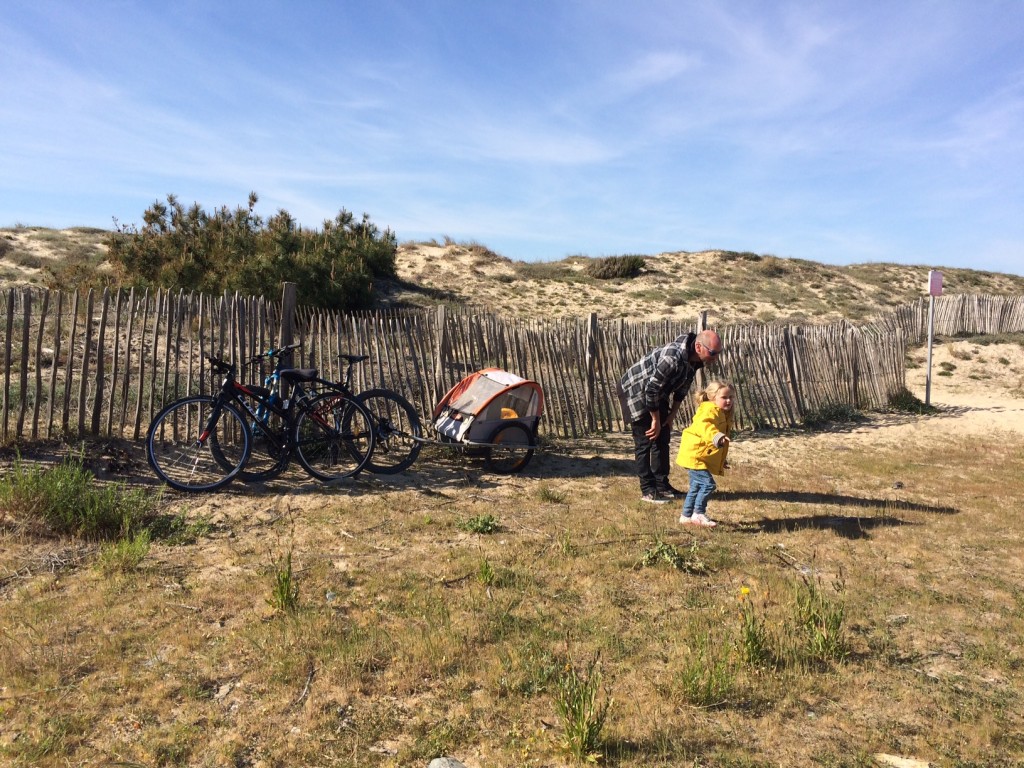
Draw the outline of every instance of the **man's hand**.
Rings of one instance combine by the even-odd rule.
[[[651,411],[651,427],[644,433],[648,438],[652,440],[656,439],[661,430],[661,423],[660,412],[656,411]]]

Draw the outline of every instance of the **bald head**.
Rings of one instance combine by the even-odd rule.
[[[718,355],[722,352],[723,344],[719,334],[712,330],[704,330],[697,334],[695,341],[694,351],[696,355],[704,365],[708,365],[715,360]]]

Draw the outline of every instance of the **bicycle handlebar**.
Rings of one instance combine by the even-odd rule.
[[[262,353],[257,354],[248,361],[251,363],[256,363],[267,358],[271,358],[280,357],[285,354],[301,347],[301,343],[293,343],[280,348],[272,348]]]
[[[232,364],[208,354],[203,355],[211,364],[215,372],[220,373],[235,373],[236,369],[236,365]]]

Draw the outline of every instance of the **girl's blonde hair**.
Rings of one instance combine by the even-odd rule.
[[[710,381],[704,389],[694,396],[698,405],[703,402],[713,400],[722,389],[731,389],[735,395],[735,388],[730,382],[716,379]]]

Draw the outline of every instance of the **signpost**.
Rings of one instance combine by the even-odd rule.
[[[928,277],[929,311],[928,322],[928,336],[926,382],[925,405],[930,405],[930,396],[932,376],[932,350],[934,326],[934,298],[942,294],[943,275],[941,271],[935,270],[929,270]]]

